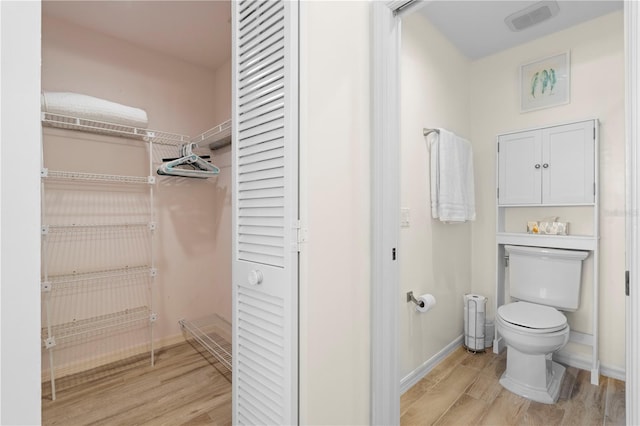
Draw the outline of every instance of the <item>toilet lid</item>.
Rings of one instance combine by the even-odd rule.
[[[498,313],[503,320],[515,325],[532,329],[555,331],[564,327],[567,323],[566,317],[560,312],[554,308],[547,306],[539,305],[526,302],[516,302],[503,305],[498,308]]]

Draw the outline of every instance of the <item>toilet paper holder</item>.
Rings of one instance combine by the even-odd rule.
[[[419,301],[414,297],[413,292],[414,291],[410,291],[405,295],[407,296],[406,299],[407,302],[412,302],[418,306],[422,308],[424,307],[424,303],[423,301]]]

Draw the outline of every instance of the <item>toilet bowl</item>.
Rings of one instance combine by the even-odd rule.
[[[557,400],[565,368],[551,359],[552,353],[564,347],[569,339],[570,328],[564,315],[553,307],[520,301],[499,306],[496,317],[496,329],[503,339],[507,347],[507,367],[500,380],[502,386],[514,393],[534,401],[553,405]]]

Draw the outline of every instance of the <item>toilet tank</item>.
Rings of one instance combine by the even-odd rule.
[[[508,268],[510,295],[516,299],[555,307],[565,311],[574,311],[578,309],[580,302],[580,294],[582,262],[588,255],[587,251],[566,250],[536,247],[506,245],[505,250],[509,258]]]

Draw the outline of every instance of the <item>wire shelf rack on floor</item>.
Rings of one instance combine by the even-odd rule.
[[[214,314],[209,316],[195,320],[190,321],[183,319],[178,321],[184,331],[195,340],[221,364],[223,368],[232,373],[231,325],[218,315]]]

